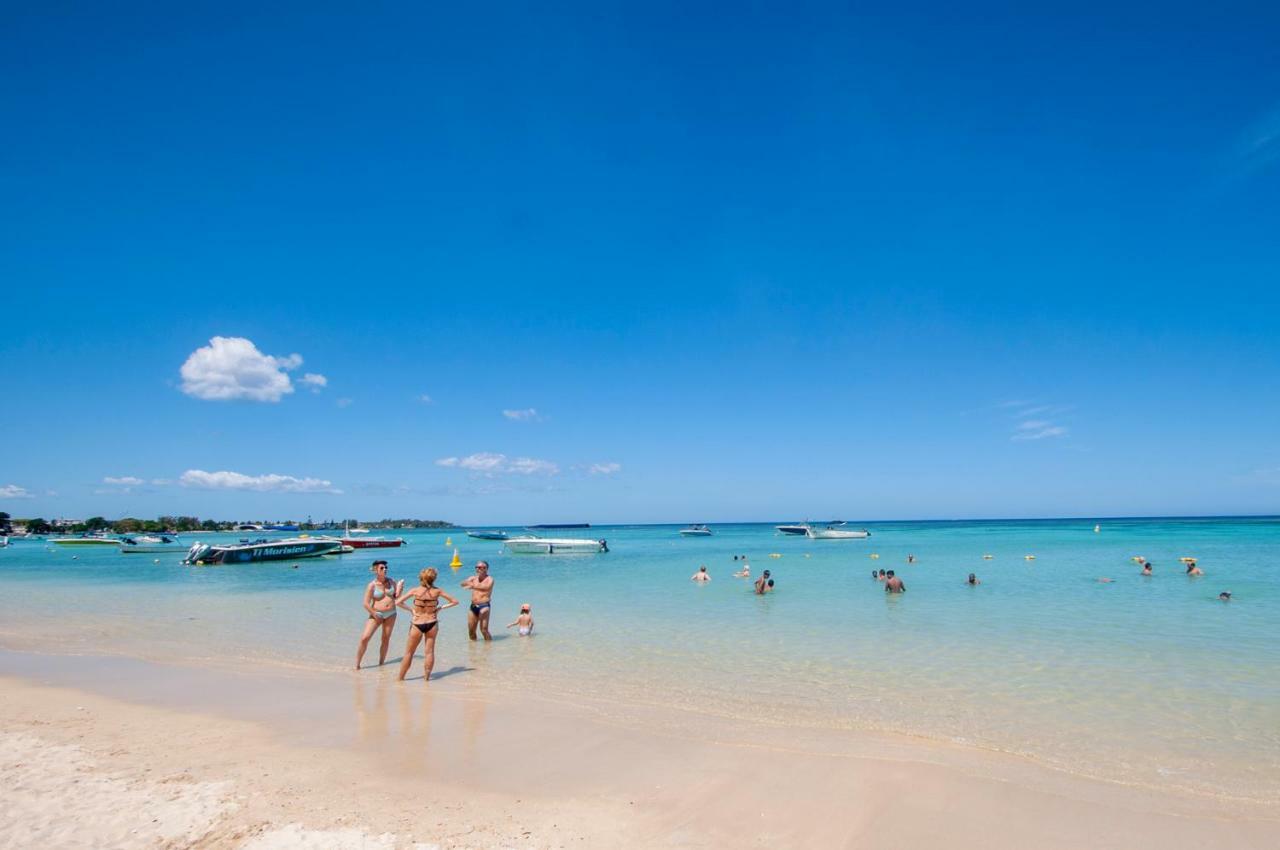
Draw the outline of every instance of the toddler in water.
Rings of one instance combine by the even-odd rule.
[[[516,620],[509,624],[507,628],[518,627],[518,633],[522,636],[527,636],[531,635],[534,625],[534,621],[531,614],[531,607],[527,602],[521,606],[520,613]]]

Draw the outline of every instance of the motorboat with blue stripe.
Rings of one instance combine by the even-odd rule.
[[[216,544],[196,543],[188,551],[184,562],[190,564],[225,564],[252,563],[315,557],[341,553],[343,545],[340,539],[321,537],[299,537],[273,540],[264,539],[236,544]]]

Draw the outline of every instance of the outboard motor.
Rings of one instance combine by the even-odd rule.
[[[198,542],[191,546],[183,563],[192,564],[199,562],[212,548],[209,544],[205,544]]]

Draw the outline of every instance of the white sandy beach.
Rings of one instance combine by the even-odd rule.
[[[428,697],[419,681],[397,687],[382,671],[340,682],[290,680],[99,659],[5,653],[6,673],[0,710],[0,803],[7,814],[0,828],[2,847],[336,848],[673,847],[1025,848],[1030,847],[1270,848],[1280,842],[1280,812],[1268,807],[1193,796],[1173,796],[1062,775],[998,754],[917,741],[809,733],[784,727],[724,728],[657,717],[647,723],[642,708],[623,715],[518,698],[477,700],[447,679],[433,683]],[[77,678],[94,683],[94,692],[66,685]]]

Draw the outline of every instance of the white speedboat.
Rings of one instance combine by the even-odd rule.
[[[776,530],[783,534],[790,535],[802,536],[806,534],[809,528],[808,524],[787,524],[776,526]]]
[[[806,536],[810,539],[864,539],[870,537],[870,532],[866,530],[847,530],[829,526],[822,528],[810,526],[806,528]]]
[[[607,540],[601,539],[548,538],[533,536],[508,537],[503,543],[509,552],[520,554],[559,554],[608,552]]]
[[[120,542],[120,551],[124,553],[147,554],[174,552],[182,552],[182,546],[175,538],[165,535],[158,536],[148,535],[139,535],[137,536],[124,536]]]
[[[680,529],[679,533],[683,536],[688,537],[703,537],[712,536],[713,533],[708,526],[701,524],[694,524],[688,527]]]

